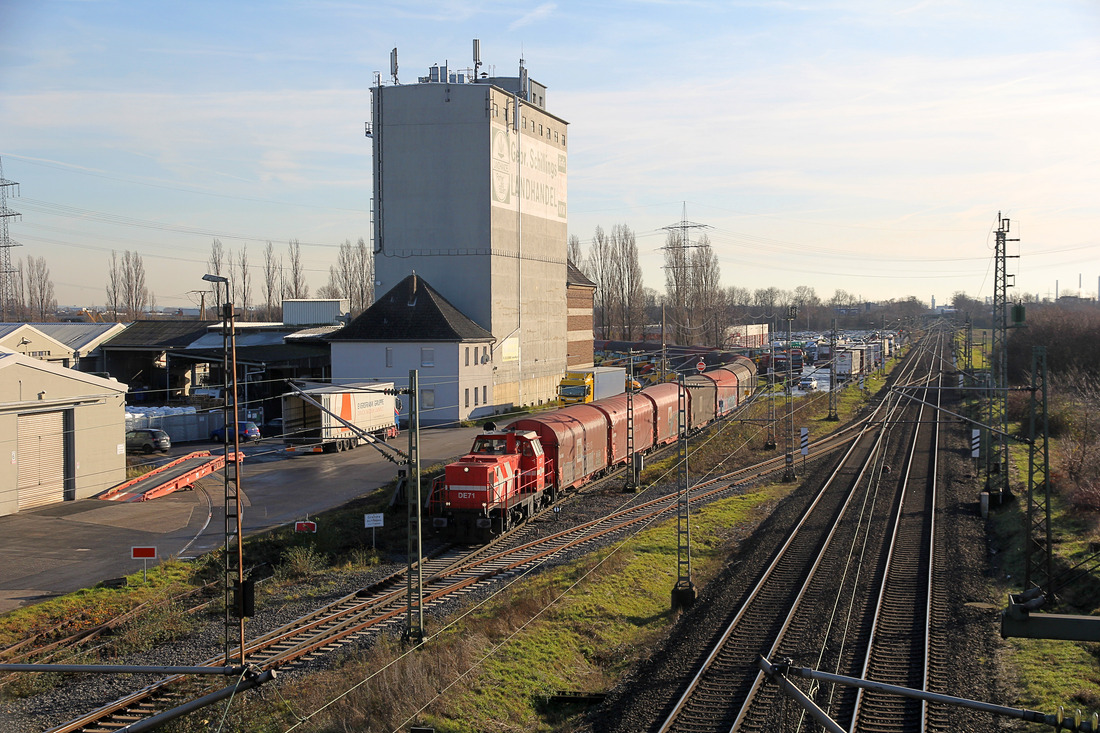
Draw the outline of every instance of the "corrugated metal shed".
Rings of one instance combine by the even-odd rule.
[[[282,301],[283,324],[296,326],[331,325],[340,323],[340,317],[350,312],[350,301],[346,299],[287,299]]]

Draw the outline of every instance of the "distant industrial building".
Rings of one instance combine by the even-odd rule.
[[[474,70],[457,71],[438,64],[414,84],[398,84],[395,59],[388,80],[372,87],[374,249],[377,293],[386,293],[415,271],[459,311],[494,336],[492,400],[496,406],[536,404],[554,399],[558,383],[568,364],[567,258],[567,123],[546,109],[546,87],[530,79],[521,59],[517,77],[482,74],[476,40]]]

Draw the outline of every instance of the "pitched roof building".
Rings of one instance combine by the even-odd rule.
[[[408,388],[410,370],[418,370],[420,421],[426,425],[451,423],[493,414],[494,336],[463,314],[415,272],[402,280],[344,328],[327,337],[332,346],[332,380],[334,384],[372,381],[393,382],[397,388]],[[402,400],[402,416],[408,417],[408,400]]]

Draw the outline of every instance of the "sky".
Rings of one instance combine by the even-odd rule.
[[[471,67],[471,39],[480,39],[482,60],[491,74],[515,76],[522,56],[533,79],[547,86],[546,108],[569,123],[568,229],[586,246],[596,228],[625,224],[636,233],[646,286],[663,291],[663,229],[687,220],[711,240],[725,285],[750,288],[811,286],[825,300],[839,288],[866,300],[914,297],[943,304],[958,290],[981,299],[993,295],[993,246],[998,214],[1011,220],[1008,269],[1017,293],[1097,295],[1100,261],[1100,4],[1094,0],[803,0],[687,0],[419,3],[336,0],[172,3],[149,0],[3,0],[0,4],[0,159],[4,178],[19,183],[19,197],[9,199],[12,258],[45,257],[61,305],[103,305],[110,251],[141,253],[158,307],[194,307],[214,237],[235,254],[246,251],[257,293],[266,241],[282,254],[291,239],[300,241],[311,291],[323,285],[342,241],[370,240],[371,146],[364,133],[376,71],[389,81],[390,49],[397,47],[400,83],[413,83],[434,63]]]

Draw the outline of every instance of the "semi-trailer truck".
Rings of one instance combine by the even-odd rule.
[[[400,404],[392,383],[367,383],[332,385],[313,383],[298,383],[295,390],[282,396],[284,442],[290,452],[333,452],[349,450],[370,439],[386,440],[398,436],[397,416]]]
[[[568,371],[559,383],[558,392],[559,400],[563,405],[587,403],[624,393],[627,386],[626,368],[617,367],[594,367],[585,369]]]

